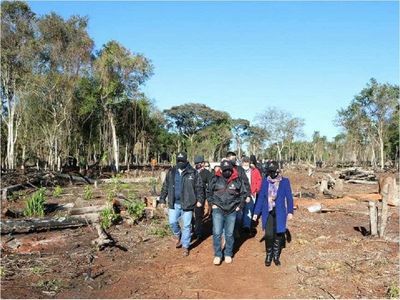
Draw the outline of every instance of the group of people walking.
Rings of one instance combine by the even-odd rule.
[[[183,255],[188,256],[192,239],[202,240],[204,236],[203,222],[205,211],[211,213],[214,255],[213,264],[220,265],[222,261],[226,263],[232,263],[235,240],[240,237],[240,233],[250,235],[254,232],[256,222],[261,215],[266,251],[265,265],[270,266],[273,260],[276,265],[280,265],[280,258],[281,250],[285,246],[287,227],[285,222],[293,217],[293,199],[289,179],[281,176],[278,162],[269,160],[262,170],[254,155],[242,158],[238,164],[235,152],[229,152],[216,169],[209,171],[203,156],[195,156],[193,168],[188,161],[186,153],[180,152],[177,156],[177,164],[170,169],[163,184],[159,201],[161,206],[168,205],[168,218],[175,242],[175,248],[183,248]]]

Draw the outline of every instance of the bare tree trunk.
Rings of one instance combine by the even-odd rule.
[[[379,136],[380,152],[380,159],[381,169],[384,169],[384,143],[383,139],[382,132],[379,132]]]
[[[112,135],[113,153],[115,164],[116,171],[119,172],[119,150],[117,137],[116,130],[113,113],[110,110],[108,113],[108,116],[110,123]]]

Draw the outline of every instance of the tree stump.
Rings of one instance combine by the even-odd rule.
[[[370,232],[372,236],[376,236],[378,233],[377,229],[378,223],[378,217],[377,210],[377,206],[375,201],[369,201],[369,207],[370,225]]]

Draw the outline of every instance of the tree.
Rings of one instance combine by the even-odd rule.
[[[244,119],[236,119],[232,120],[232,130],[234,138],[236,143],[237,153],[238,157],[241,157],[241,154],[243,139],[247,137],[248,135],[248,129],[250,125],[249,121]]]
[[[100,99],[107,117],[111,131],[113,154],[116,171],[119,171],[119,145],[116,128],[116,109],[117,105],[134,99],[138,94],[139,88],[152,74],[153,67],[150,61],[140,54],[134,54],[115,41],[110,41],[100,50],[94,64],[94,74],[99,83]]]
[[[16,110],[19,102],[24,93],[28,78],[31,72],[34,41],[34,29],[35,15],[30,8],[25,2],[17,1],[3,1],[1,4],[2,15],[1,20],[1,96],[2,106],[2,122],[5,122],[7,126],[7,153],[6,157],[7,167],[11,169],[15,168],[15,145],[17,141],[20,119]]]
[[[268,138],[268,133],[264,128],[257,126],[249,126],[248,130],[248,134],[246,138],[246,140],[249,144],[249,153],[251,153],[257,156],[260,155],[263,148],[265,142]]]
[[[375,154],[373,144],[376,140],[379,146],[380,160],[380,167],[384,169],[385,151],[385,144],[387,140],[388,125],[394,113],[399,96],[399,87],[391,84],[379,84],[373,77],[365,88],[355,97],[347,108],[339,110],[337,123],[354,135],[358,135],[359,139],[366,138],[364,143],[372,145],[372,161],[374,161]]]
[[[188,143],[187,145],[190,159],[194,157],[194,144],[196,135],[203,130],[213,125],[217,125],[222,123],[226,123],[231,117],[225,112],[215,110],[203,104],[193,103],[179,105],[163,111],[167,119],[168,127],[170,130],[175,131],[182,135]]]
[[[262,128],[267,132],[269,142],[276,146],[278,154],[278,159],[282,161],[282,151],[284,147],[288,146],[290,152],[291,143],[293,142],[294,138],[302,135],[302,129],[304,125],[304,120],[299,118],[293,117],[291,114],[274,107],[266,108],[266,111],[258,115],[257,119]]]

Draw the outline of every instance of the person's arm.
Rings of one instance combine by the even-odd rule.
[[[201,205],[197,204],[197,206],[200,206],[204,205],[204,201],[205,199],[203,183],[202,179],[199,173],[196,170],[195,181],[195,187],[196,199],[197,203],[201,203],[199,204]]]
[[[259,193],[261,188],[262,180],[261,174],[259,170],[256,168],[254,171],[254,176],[253,178],[252,176],[252,181],[254,177],[255,186],[255,193]]]
[[[164,181],[161,191],[159,201],[160,204],[165,204],[165,200],[168,194],[169,180],[170,175],[171,171],[170,169],[167,174]]]
[[[256,220],[259,215],[260,215],[262,211],[262,207],[266,194],[268,182],[267,180],[263,180],[262,183],[260,192],[258,196],[258,201],[257,199],[256,204],[254,210],[253,219]]]
[[[289,179],[287,179],[286,199],[287,209],[288,215],[292,215],[289,218],[289,219],[292,218],[294,211],[294,203],[293,198],[292,191]]]
[[[214,205],[213,204],[213,200],[214,190],[215,182],[216,180],[214,176],[210,181],[208,185],[207,192],[207,199],[209,203],[210,206]]]
[[[240,193],[240,198],[241,200],[239,205],[238,208],[241,209],[246,205],[246,200],[250,192],[248,189],[249,185],[248,187],[244,182],[243,178],[239,177],[239,178],[241,181],[241,185],[239,195]],[[246,177],[247,179],[247,176]]]

